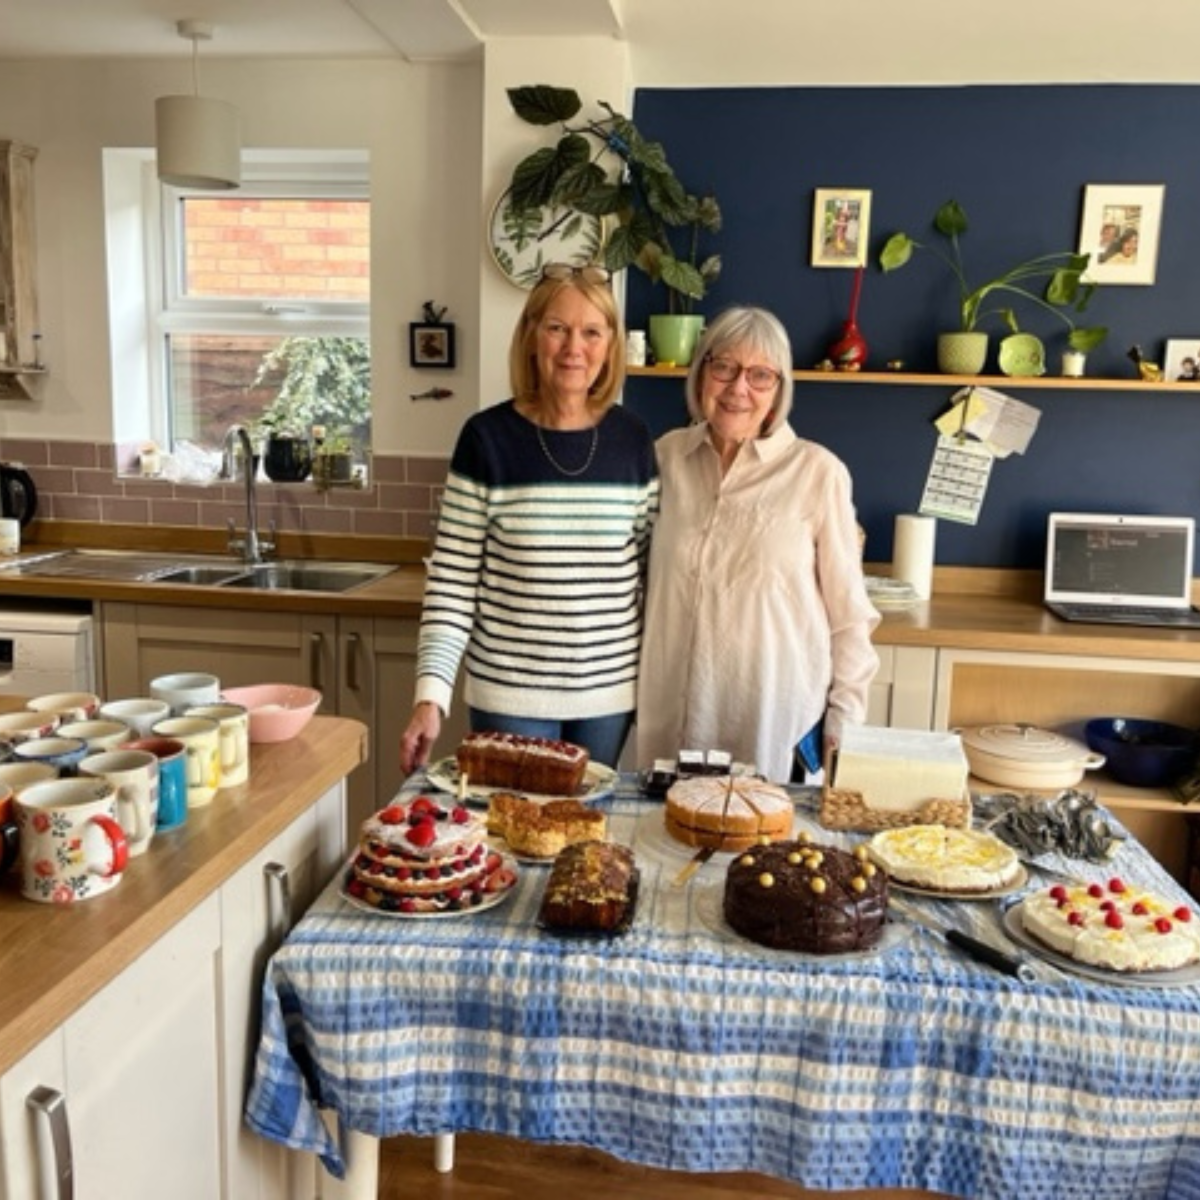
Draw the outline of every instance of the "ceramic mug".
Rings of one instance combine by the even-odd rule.
[[[58,778],[59,770],[51,764],[35,762],[7,762],[0,765],[0,785],[10,787],[15,794],[34,783]]]
[[[187,802],[189,810],[207,805],[212,801],[221,783],[220,764],[220,738],[218,722],[210,718],[194,717],[173,717],[154,725],[154,736],[174,739],[183,743],[186,751],[187,775]]]
[[[33,762],[42,763],[55,767],[61,775],[69,775],[74,774],[78,764],[88,753],[87,742],[81,738],[68,738],[53,736],[45,738],[31,739],[13,747],[13,760],[19,762]]]
[[[172,716],[171,705],[166,701],[148,697],[137,697],[106,702],[101,705],[98,714],[100,718],[124,722],[133,730],[133,737],[146,738],[152,735],[153,724]]]
[[[14,792],[10,785],[4,784],[0,786],[0,874],[7,872],[17,859],[19,847],[19,836],[13,803]]]
[[[0,738],[12,743],[16,743],[36,738],[50,737],[59,726],[58,714],[26,710],[22,710],[0,714]]]
[[[148,849],[156,827],[159,805],[159,760],[154,754],[143,750],[118,749],[92,755],[84,759],[79,766],[80,775],[106,779],[117,788],[117,817],[126,836],[130,857],[140,855]]]
[[[171,738],[152,737],[128,742],[123,749],[145,751],[154,755],[158,764],[159,794],[156,826],[159,832],[173,829],[186,823],[188,808],[187,767],[187,749],[183,742]]]
[[[27,701],[26,708],[33,711],[58,715],[61,722],[72,720],[82,721],[91,719],[96,716],[101,701],[99,696],[93,693],[73,692],[60,692],[36,697]]]
[[[20,844],[21,895],[36,902],[69,904],[103,894],[118,885],[128,861],[128,845],[116,814],[117,790],[108,780],[91,778],[49,780],[26,787],[14,800]]]
[[[70,738],[82,738],[87,744],[90,751],[95,752],[116,749],[133,738],[133,731],[126,723],[114,720],[95,719],[87,721],[69,722],[59,726],[55,736]]]
[[[185,672],[160,676],[150,681],[149,689],[152,697],[168,703],[174,716],[181,716],[187,708],[204,704],[217,703],[220,699],[220,681],[216,675],[196,672]]]
[[[185,715],[217,720],[220,736],[221,788],[245,783],[249,777],[250,762],[249,741],[249,714],[246,706],[225,702],[217,704],[203,705],[189,708]]]

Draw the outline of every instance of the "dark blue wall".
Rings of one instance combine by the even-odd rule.
[[[813,191],[819,187],[864,187],[872,192],[870,260],[858,316],[874,370],[899,357],[914,371],[933,371],[936,332],[957,326],[955,292],[949,271],[931,255],[918,253],[905,269],[884,277],[877,267],[878,250],[893,231],[936,240],[930,221],[940,202],[952,197],[962,204],[972,225],[962,242],[969,282],[981,282],[1034,255],[1077,248],[1085,184],[1166,184],[1155,286],[1108,286],[1098,289],[1083,323],[1109,325],[1109,341],[1088,357],[1089,376],[1134,378],[1126,350],[1135,343],[1160,362],[1165,338],[1200,337],[1200,163],[1195,132],[1200,126],[1200,88],[1122,86],[641,90],[633,113],[644,135],[662,142],[678,175],[691,191],[715,193],[725,213],[724,229],[707,246],[723,255],[724,273],[700,308],[709,316],[734,303],[760,304],[775,311],[790,331],[797,368],[814,365],[837,334],[848,309],[853,270],[810,267]],[[997,462],[978,526],[940,522],[937,557],[940,564],[1032,567],[1042,561],[1046,512],[1055,508],[1200,514],[1200,394],[1031,390],[997,384],[1042,411],[1040,426],[1027,454]],[[825,443],[849,464],[871,562],[890,559],[894,514],[916,509],[937,436],[930,421],[947,406],[950,387],[799,386],[793,422],[799,433]],[[633,379],[625,399],[660,432],[685,420],[681,380]],[[1022,326],[1044,338],[1050,369],[1056,369],[1067,327],[1017,301]],[[627,317],[630,327],[644,327],[647,314],[663,309],[663,296],[638,273],[630,273]],[[991,369],[1002,328],[993,320]]]

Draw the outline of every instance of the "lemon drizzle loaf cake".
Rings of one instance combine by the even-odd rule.
[[[1157,894],[1115,878],[1105,884],[1056,885],[1026,897],[1020,908],[1021,925],[1030,936],[1063,956],[1091,966],[1132,973],[1178,969],[1200,961],[1200,924],[1187,904],[1174,903]]]
[[[356,853],[347,872],[345,890],[356,899],[386,912],[417,913],[464,911],[480,904],[488,894],[511,886],[513,880],[503,868],[501,856],[486,845],[484,821],[464,807],[456,805],[445,806],[427,796],[418,796],[409,803],[395,802],[367,819],[362,825]]]
[[[928,890],[967,894],[994,891],[1015,882],[1022,870],[1017,854],[1000,839],[989,833],[933,824],[884,831],[871,838],[866,847],[871,859],[899,883]]]
[[[727,871],[723,904],[725,919],[733,929],[754,942],[773,948],[824,954],[855,952],[873,947],[880,938],[887,913],[888,885],[886,877],[859,849],[852,853],[832,847],[812,844],[803,834],[799,839],[757,846],[734,858]]]
[[[486,731],[467,734],[458,748],[456,758],[460,774],[466,775],[472,784],[548,795],[573,796],[581,789],[590,756],[585,748],[567,742],[515,734]]]
[[[776,841],[790,836],[794,821],[794,803],[784,788],[756,779],[728,776],[701,776],[677,781],[667,792],[665,810],[666,830],[673,838],[690,846],[732,851],[745,849],[763,840]]]

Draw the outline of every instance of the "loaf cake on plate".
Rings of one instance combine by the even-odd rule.
[[[628,847],[610,842],[588,841],[568,846],[558,855],[551,870],[540,907],[539,920],[546,929],[583,932],[616,932],[625,926],[631,918],[636,895],[637,877],[633,852]]]
[[[578,793],[582,787],[590,756],[585,748],[567,742],[515,734],[486,731],[467,734],[458,748],[456,758],[459,773],[468,777],[470,784],[508,789],[512,791],[571,797]]]

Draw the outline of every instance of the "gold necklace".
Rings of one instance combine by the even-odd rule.
[[[562,475],[566,477],[577,477],[586,473],[593,461],[598,445],[598,425],[592,425],[592,442],[587,456],[582,466],[577,469],[568,469],[558,462],[551,453],[544,437],[541,425],[534,423],[538,441],[543,453],[552,466]]]

